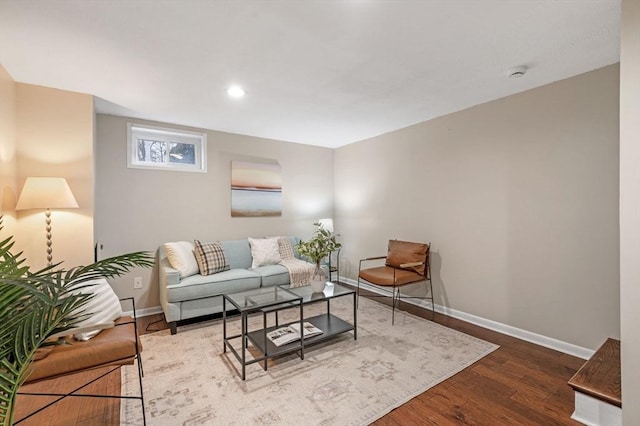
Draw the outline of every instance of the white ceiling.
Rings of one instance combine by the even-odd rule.
[[[619,26],[620,0],[324,0],[221,0],[33,1],[0,0],[0,63],[16,81],[91,94],[99,98],[95,106],[99,112],[329,147],[341,146],[617,62],[619,58]],[[241,100],[228,98],[224,90],[233,83],[244,85],[248,94]],[[522,79],[507,79],[507,69],[522,64],[530,68]]]

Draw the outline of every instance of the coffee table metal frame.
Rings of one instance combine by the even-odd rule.
[[[354,330],[354,340],[357,340],[357,317],[356,294],[355,290],[336,284],[329,283],[323,293],[313,293],[309,286],[293,288],[286,286],[273,287],[284,293],[280,293],[280,301],[274,303],[270,300],[263,303],[249,303],[250,307],[244,302],[243,298],[254,300],[257,293],[262,297],[269,287],[234,293],[225,294],[223,298],[223,327],[224,353],[228,346],[242,365],[241,379],[245,380],[245,366],[253,363],[263,361],[263,369],[267,371],[267,362],[269,358],[292,352],[298,352],[301,359],[304,359],[304,347],[329,339],[339,334]],[[322,330],[322,334],[293,342],[279,347],[274,345],[267,337],[268,332],[292,323],[279,325],[278,311],[299,308],[301,330],[303,322],[309,322]],[[331,299],[351,295],[353,299],[353,324],[339,318],[331,313],[330,304]],[[241,312],[242,330],[240,335],[226,336],[226,300]],[[326,302],[327,306],[326,313],[308,318],[304,318],[304,305]],[[263,316],[263,328],[249,332],[247,321],[249,314],[261,312]],[[254,356],[251,360],[247,360],[245,354],[249,341],[260,351],[261,355]],[[242,338],[242,354],[238,353],[229,340]],[[267,317],[268,313],[275,313],[275,326],[267,327]],[[291,300],[281,300],[285,298]]]
[[[315,342],[352,330],[354,331],[354,340],[357,340],[357,304],[356,291],[352,289],[336,283],[328,283],[323,292],[318,293],[314,293],[309,286],[305,286],[292,288],[288,286],[279,286],[303,298],[303,305],[310,305],[316,303],[326,302],[327,306],[326,314],[322,314],[318,316],[304,319],[305,322],[311,322],[317,327],[323,330],[323,334],[307,340],[307,342]],[[353,295],[353,325],[331,314],[331,309],[330,305],[331,299],[349,295]],[[290,308],[284,304],[262,309],[263,313],[275,312],[275,327],[279,326],[278,312],[285,309]]]
[[[265,316],[264,319],[263,328],[254,332],[248,332],[248,317],[250,313],[259,312],[263,309],[285,303],[291,307],[299,306],[300,324],[301,330],[304,316],[302,297],[294,294],[286,289],[276,286],[223,294],[223,331],[224,353],[229,348],[241,365],[241,377],[244,381],[246,377],[246,366],[263,360],[265,371],[268,358],[290,352],[299,351],[300,357],[304,360],[304,338],[281,347],[276,351],[268,352],[264,346],[255,339],[261,335],[263,343],[268,340],[266,336],[268,330]],[[241,320],[241,333],[227,337],[227,301],[240,312]],[[249,341],[262,352],[262,356],[255,356],[247,361],[246,354]],[[241,352],[239,353],[230,341],[241,338]]]

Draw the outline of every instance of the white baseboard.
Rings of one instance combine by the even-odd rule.
[[[595,351],[569,343],[535,333],[491,320],[444,306],[438,304],[434,304],[435,311],[488,329],[542,346],[584,359],[589,359]],[[431,309],[430,303],[424,300],[407,299],[402,301],[408,303],[427,309]],[[386,294],[377,288],[361,281],[360,287],[369,291],[379,294]],[[349,278],[339,277],[340,281],[357,286],[357,281]]]
[[[163,312],[161,306],[158,306],[154,307],[137,309],[136,312],[137,317],[143,317],[161,313]],[[124,310],[123,315],[127,316],[131,316],[133,315],[133,311],[125,311]]]
[[[505,324],[464,312],[437,304],[435,304],[435,311],[470,323],[542,346],[584,359],[589,359],[596,351],[535,333]],[[138,317],[142,317],[162,313],[161,305],[154,307],[138,309],[136,312]],[[407,299],[404,302],[427,309],[431,308],[429,302],[423,300]],[[366,283],[361,283],[361,288],[380,294],[384,294],[382,291]],[[357,287],[357,281],[341,276],[339,280]],[[131,315],[132,311],[124,312],[125,315]]]

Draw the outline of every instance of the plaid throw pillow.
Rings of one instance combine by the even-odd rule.
[[[203,244],[199,241],[195,239],[195,255],[201,275],[209,275],[228,270],[230,269],[229,265],[224,254],[223,248],[219,242],[207,244]]]

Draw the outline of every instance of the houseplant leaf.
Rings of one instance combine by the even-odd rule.
[[[147,252],[137,252],[105,259],[89,265],[75,267],[68,270],[60,269],[60,264],[52,265],[32,273],[21,253],[12,255],[13,236],[0,241],[0,425],[11,425],[13,421],[13,410],[18,389],[25,379],[30,364],[38,348],[42,347],[50,336],[70,329],[85,316],[81,309],[94,295],[77,292],[81,288],[90,285],[89,281],[101,277],[109,278],[121,275],[136,267],[149,267],[153,265],[153,259]]]

